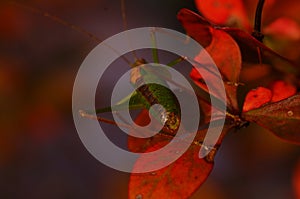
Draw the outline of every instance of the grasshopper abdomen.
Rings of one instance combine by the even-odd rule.
[[[180,107],[176,97],[172,91],[168,88],[166,81],[154,74],[153,71],[147,71],[145,66],[145,71],[141,71],[142,69],[136,66],[144,65],[142,64],[147,64],[144,59],[137,59],[135,63],[132,65],[132,69],[130,81],[137,89],[137,91],[145,101],[145,108],[150,109],[153,105],[158,104],[162,106],[155,106],[150,113],[151,114],[162,123],[163,123],[165,128],[169,133],[174,134],[179,127],[180,123]],[[153,81],[158,83],[147,83],[144,81],[150,77]]]

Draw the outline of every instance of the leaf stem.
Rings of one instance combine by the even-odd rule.
[[[252,34],[252,36],[256,38],[258,41],[262,42],[262,41],[264,37],[264,36],[261,32],[261,28],[262,14],[263,8],[265,1],[266,0],[259,0],[258,4],[257,5],[255,17],[254,30]]]

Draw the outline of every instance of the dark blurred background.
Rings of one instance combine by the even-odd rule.
[[[98,43],[87,36],[77,32],[69,26],[60,24],[36,12],[32,8],[47,12],[89,31],[101,39],[105,39],[124,30],[121,15],[121,4],[119,0],[98,0],[61,1],[57,0],[45,1],[29,0],[21,3],[31,7],[16,6],[5,2],[0,2],[0,198],[127,198],[127,187],[129,174],[116,171],[105,166],[92,157],[81,143],[75,128],[72,117],[72,89],[77,71],[85,57]],[[214,170],[205,183],[192,198],[226,199],[253,198],[270,198],[277,199],[296,198],[294,178],[300,153],[300,147],[295,145],[283,142],[270,133],[252,124],[249,128],[228,135],[218,153]],[[148,26],[160,26],[184,32],[176,18],[178,10],[184,7],[195,10],[193,0],[179,0],[149,1],[127,0],[126,5],[126,12],[128,28]],[[272,12],[281,15],[289,11],[282,12],[282,7],[276,6]],[[103,80],[110,87],[109,79],[114,78],[112,74]],[[299,14],[294,10],[293,17],[300,22]],[[103,103],[109,102],[109,98],[104,94]],[[297,4],[298,0],[288,1]],[[251,6],[248,12],[254,12]],[[297,46],[292,47],[299,50]]]

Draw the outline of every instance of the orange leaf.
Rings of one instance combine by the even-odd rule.
[[[276,102],[287,98],[292,96],[292,95],[296,94],[297,90],[295,86],[284,81],[275,81],[272,85],[271,87],[273,95],[272,98],[271,102]]]
[[[272,97],[272,93],[271,90],[268,89],[263,87],[258,87],[257,89],[249,91],[246,96],[243,107],[243,112],[246,112],[250,110],[258,108],[267,103],[271,101]]]

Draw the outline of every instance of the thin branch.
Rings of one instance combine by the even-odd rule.
[[[264,37],[264,36],[261,32],[262,13],[264,4],[265,2],[265,0],[259,0],[258,4],[257,5],[255,17],[254,30],[252,34],[252,36],[256,38],[258,41],[262,42],[262,41]]]

